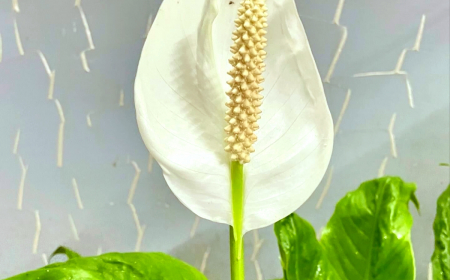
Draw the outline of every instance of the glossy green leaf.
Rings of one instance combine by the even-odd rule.
[[[384,177],[363,183],[357,190],[349,193],[338,202],[334,213],[323,232],[321,243],[329,259],[341,278],[351,280],[415,280],[415,265],[410,233],[413,221],[408,206],[410,199],[419,208],[415,194],[416,184],[408,183],[397,177]]]
[[[53,254],[66,254],[70,260],[65,262],[55,263],[36,270],[24,273],[7,279],[8,280],[34,280],[38,279],[53,280],[85,279],[94,280],[120,280],[131,279],[154,280],[171,280],[175,279],[186,280],[207,280],[204,276],[194,268],[181,261],[162,253],[110,253],[93,257],[81,257],[76,253],[65,247],[61,247]]]
[[[55,255],[62,254],[66,255],[69,260],[74,258],[78,258],[82,256],[81,255],[74,251],[69,248],[63,246],[59,246],[50,256],[49,259],[53,259],[51,258],[55,256]]]
[[[363,183],[357,190],[349,193],[338,202],[334,213],[324,230],[320,243],[316,239],[314,231],[308,223],[294,214],[276,223],[275,231],[278,238],[285,280],[319,280],[323,279],[344,280],[415,280],[415,266],[410,234],[413,220],[408,208],[409,200],[419,208],[419,204],[414,193],[416,189],[415,184],[403,182],[399,177],[385,177]]]
[[[447,189],[442,193],[437,202],[437,211],[436,216],[433,227],[434,231],[435,239],[435,250],[432,257],[433,275],[433,280],[450,280],[450,184]]]
[[[314,228],[305,220],[294,214],[292,214],[281,220],[275,224],[275,233],[277,237],[281,258],[282,265],[283,269],[284,279],[291,280],[303,279],[307,280],[311,279],[318,280],[336,280],[340,279],[334,271],[325,255],[323,250],[316,238]]]

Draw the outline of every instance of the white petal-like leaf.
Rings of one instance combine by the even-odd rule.
[[[139,128],[146,145],[163,170],[168,185],[183,204],[203,218],[222,223],[232,224],[229,154],[224,151],[225,103],[228,97],[224,93],[228,88],[225,82],[228,78],[226,73],[231,67],[226,60],[232,55],[229,51],[238,5],[222,0],[164,0],[147,38],[140,61],[135,86],[135,99]],[[302,25],[293,0],[271,0],[267,2],[269,15],[268,20],[266,69],[263,95],[262,118],[258,121],[260,128],[257,132],[258,140],[255,145],[256,152],[251,156],[251,162],[245,165],[245,183],[244,232],[269,225],[295,211],[313,192],[322,178],[330,159],[333,141],[332,119],[327,105],[319,75]]]

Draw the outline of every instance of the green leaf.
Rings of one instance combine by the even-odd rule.
[[[324,255],[323,249],[317,240],[314,228],[305,220],[294,214],[292,214],[287,217],[277,222],[274,228],[278,242],[283,270],[284,279],[289,280],[305,279],[324,280],[338,280],[339,278],[333,270],[328,260]]]
[[[78,258],[82,256],[81,255],[74,251],[66,247],[62,246],[60,246],[50,255],[49,259],[52,259],[55,255],[60,254],[65,254],[68,258],[69,260],[74,258]]]
[[[170,280],[174,279],[187,280],[207,280],[204,276],[194,268],[181,261],[162,253],[110,253],[93,257],[81,257],[76,253],[64,247],[60,247],[55,252],[67,255],[69,259],[67,262],[55,263],[36,270],[24,273],[7,279],[8,280],[34,280],[39,279],[44,280],[67,280],[71,279],[108,280],[143,279],[148,280]]]
[[[433,227],[434,231],[435,239],[435,250],[432,257],[433,277],[434,280],[450,280],[450,184],[447,189],[442,193],[437,202],[437,211],[436,216]]]
[[[407,205],[411,199],[419,209],[418,201],[414,194],[416,189],[415,184],[407,183],[397,177],[384,177],[363,183],[357,190],[349,193],[338,202],[334,213],[323,232],[321,243],[329,259],[341,278],[351,280],[415,280],[415,265],[410,233],[413,221]]]
[[[419,203],[414,193],[416,189],[415,184],[403,182],[399,177],[385,177],[363,183],[357,190],[349,193],[338,202],[334,213],[324,230],[320,243],[316,239],[314,231],[310,224],[294,214],[276,223],[275,230],[278,239],[285,280],[319,280],[323,279],[344,280],[415,280],[415,267],[410,232],[413,220],[408,208],[409,200],[419,209]]]

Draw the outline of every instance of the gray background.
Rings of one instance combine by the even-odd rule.
[[[80,2],[91,32],[94,49],[85,52],[90,72],[84,70],[79,54],[90,47],[79,8],[74,6],[74,0],[19,0],[17,12],[10,1],[0,1],[0,32],[2,40],[2,58],[0,64],[0,277],[6,277],[44,265],[43,254],[47,256],[59,245],[67,245],[85,255],[96,255],[99,249],[103,252],[135,250],[138,229],[126,199],[136,173],[133,161],[141,168],[133,201],[141,226],[146,225],[140,250],[167,252],[199,268],[206,251],[210,252],[204,269],[208,279],[229,279],[228,242],[228,226],[201,220],[194,236],[189,237],[196,216],[181,205],[168,188],[156,163],[148,170],[149,157],[137,130],[133,100],[133,82],[149,19],[156,14],[161,1],[84,0]],[[320,209],[315,209],[329,173],[309,200],[297,212],[311,222],[317,230],[324,226],[331,215],[337,201],[361,182],[378,176],[380,165],[386,160],[385,174],[401,175],[406,180],[418,183],[417,193],[422,205],[421,216],[411,207],[415,219],[412,233],[418,273],[417,279],[426,279],[429,261],[433,248],[432,224],[436,199],[449,182],[449,168],[437,166],[449,159],[449,2],[445,0],[397,0],[385,1],[345,0],[339,24],[333,22],[339,0],[296,0],[321,75],[325,80],[346,27],[348,36],[329,82],[324,84],[333,119],[337,121],[349,88],[352,94],[336,135],[331,183]],[[282,276],[272,226],[258,231],[264,241],[257,257],[264,279]],[[414,46],[423,14],[426,18],[419,51],[407,51],[400,74],[354,78],[354,74],[377,71],[393,71],[403,50]],[[56,98],[61,104],[65,117],[62,167],[57,167],[57,143],[60,120],[55,102]],[[50,78],[38,53],[39,49],[46,57],[51,71],[55,71],[54,95],[52,101],[47,98]],[[19,157],[28,168],[23,187],[23,210],[16,209],[22,172]],[[394,112],[397,116],[393,128],[398,156],[393,158],[388,127]],[[41,227],[36,254],[32,254],[36,228],[36,209],[39,213]],[[72,178],[76,179],[84,209],[79,209],[72,184]],[[257,279],[254,262],[247,260],[247,279]],[[249,259],[253,249],[253,234],[246,235],[246,251]],[[14,30],[15,20],[24,52],[20,56]],[[409,82],[415,107],[410,107],[406,77]],[[73,217],[79,240],[74,235],[69,220],[69,214]],[[13,151],[18,128],[21,132],[16,155]],[[121,91],[124,97],[123,106],[119,106]],[[87,123],[87,113],[91,119],[91,128]]]

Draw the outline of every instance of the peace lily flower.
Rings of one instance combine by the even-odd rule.
[[[164,0],[147,38],[140,61],[135,84],[135,97],[138,125],[147,148],[160,165],[169,186],[181,202],[199,216],[216,222],[230,224],[239,230],[234,235],[269,225],[293,212],[307,200],[322,179],[331,155],[333,139],[332,121],[318,72],[302,25],[293,0],[245,0],[239,3],[227,0]]]

